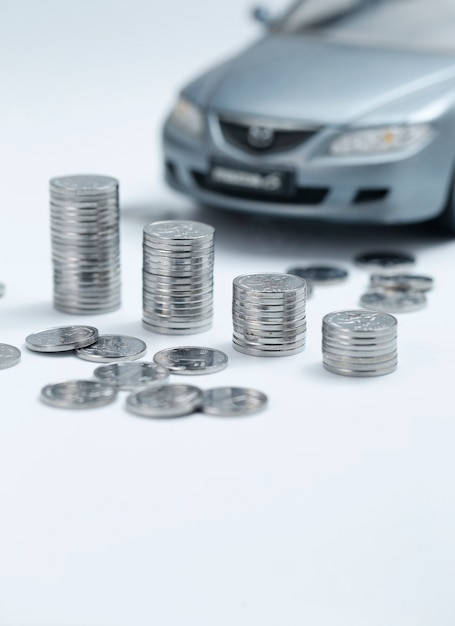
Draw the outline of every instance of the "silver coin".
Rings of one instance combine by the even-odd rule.
[[[155,384],[162,384],[166,382],[169,377],[169,371],[156,363],[135,361],[131,362],[125,361],[126,362],[112,363],[97,367],[94,371],[95,378],[108,383],[122,390],[136,390],[143,387]]]
[[[109,176],[90,174],[78,174],[52,178],[50,181],[51,194],[52,193],[74,196],[84,195],[103,194],[115,190],[118,186],[118,180]]]
[[[377,369],[373,367],[367,370],[358,370],[354,368],[345,368],[337,366],[333,366],[328,363],[323,362],[323,367],[329,372],[344,376],[357,377],[369,377],[386,375],[394,372],[397,368],[397,362],[393,362],[388,368],[381,368]]]
[[[391,312],[393,313],[408,312],[419,310],[425,307],[427,302],[425,294],[421,292],[411,292],[407,291],[401,292],[378,290],[372,290],[362,295],[360,299],[360,305],[368,309]]]
[[[372,274],[370,277],[370,286],[398,291],[412,291],[427,292],[433,288],[433,279],[429,276],[409,274]]]
[[[168,370],[173,374],[192,375],[197,375],[214,373],[223,370],[228,365],[228,357],[224,352],[212,348],[196,346],[182,346],[162,350],[156,353],[153,358],[155,362]]]
[[[303,351],[305,347],[305,340],[297,344],[293,344],[289,347],[276,347],[276,349],[266,349],[262,347],[252,347],[248,345],[246,346],[233,340],[233,348],[237,351],[250,356],[269,357],[279,357],[296,355]]]
[[[288,274],[299,276],[307,281],[307,284],[318,285],[331,285],[343,282],[347,279],[348,273],[345,269],[333,266],[309,266],[305,267],[295,267],[288,270]]]
[[[21,358],[21,351],[14,346],[8,344],[0,343],[0,369],[5,369],[14,366],[20,362]]]
[[[187,335],[198,334],[210,330],[213,324],[209,323],[197,327],[190,325],[186,327],[181,326],[177,327],[173,327],[172,325],[164,326],[158,323],[156,324],[150,322],[146,320],[142,320],[142,325],[145,330],[153,332],[160,334],[171,335]]]
[[[190,414],[194,412],[200,408],[202,400],[202,392],[198,387],[184,384],[170,384],[156,387],[145,388],[135,393],[129,395],[126,401],[126,408],[133,413],[144,417],[167,418],[178,417]]]
[[[137,338],[125,335],[118,335],[111,334],[107,335],[100,335],[94,343],[87,347],[75,350],[75,355],[82,359],[97,362],[129,361],[138,359],[145,355],[147,348],[145,342]]]
[[[214,235],[215,229],[211,226],[200,222],[184,220],[168,220],[166,221],[159,221],[149,224],[144,227],[144,233],[149,237],[160,240],[169,241],[175,244],[180,241],[184,242],[191,241],[201,241],[210,240]]]
[[[353,357],[349,356],[332,355],[325,351],[323,355],[323,361],[333,366],[339,366],[343,368],[349,368],[356,369],[360,371],[366,369],[378,369],[388,367],[393,363],[397,361],[397,350],[387,355],[370,357],[364,356]]]
[[[109,384],[96,381],[82,380],[72,380],[64,382],[46,385],[41,392],[41,398],[43,402],[52,406],[69,409],[86,409],[98,407],[106,405],[114,401],[117,396],[117,389]]]
[[[28,349],[40,352],[59,352],[72,350],[85,347],[94,343],[97,339],[99,335],[98,329],[92,326],[78,325],[70,325],[72,326],[57,327],[35,332],[26,337],[25,342]]]
[[[323,321],[323,330],[325,325],[336,332],[344,332],[349,335],[354,335],[362,337],[379,336],[383,333],[388,333],[397,328],[397,320],[394,316],[387,313],[376,311],[354,310],[343,310],[329,313],[324,316]]]
[[[248,296],[260,293],[260,297],[265,297],[269,299],[280,298],[285,294],[291,293],[296,294],[305,293],[306,285],[305,280],[299,277],[281,273],[258,273],[238,276],[234,279],[233,284],[234,289],[243,292]]]
[[[0,283],[0,297],[2,297],[4,295],[5,291],[5,285],[2,283]]]
[[[378,268],[379,270],[396,271],[402,270],[404,268],[414,265],[415,261],[415,257],[411,254],[405,252],[393,251],[372,251],[359,254],[354,257],[355,264],[362,267],[370,268]]]
[[[201,411],[210,415],[223,416],[239,416],[252,414],[265,409],[268,401],[267,396],[263,393],[254,389],[238,387],[219,387],[204,391],[202,398]]]

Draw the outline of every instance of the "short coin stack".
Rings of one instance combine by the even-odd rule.
[[[324,368],[333,373],[348,376],[367,377],[384,375],[393,372],[397,366],[397,321],[394,316],[384,312],[361,310],[347,310],[333,312],[324,316],[322,324],[322,342],[323,364]]]
[[[306,283],[304,279],[294,275],[275,273],[259,273],[237,276],[233,282],[233,299],[232,308],[233,330],[233,346],[237,351],[254,356],[286,356],[296,354],[304,350],[306,335]]]
[[[96,175],[74,175],[50,179],[50,202],[52,253],[54,289],[54,307],[60,311],[73,314],[88,314],[112,311],[120,307],[120,274],[118,181],[114,178]]]
[[[214,227],[196,221],[172,220],[155,222],[145,226],[143,234],[143,326],[147,329],[158,333],[179,335],[203,332],[211,327],[213,310]]]

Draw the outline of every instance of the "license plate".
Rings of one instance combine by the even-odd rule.
[[[240,190],[248,190],[254,192],[258,192],[268,195],[290,195],[294,189],[292,172],[278,169],[257,169],[233,166],[214,162],[210,171],[210,182],[214,186]]]

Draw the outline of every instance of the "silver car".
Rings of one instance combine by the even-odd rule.
[[[438,218],[445,227],[455,233],[455,0],[307,0],[294,3],[278,20],[267,20],[267,33],[255,44],[223,64],[216,66],[185,87],[165,124],[163,136],[166,179],[172,187],[209,206],[307,218],[370,223],[412,223]]]

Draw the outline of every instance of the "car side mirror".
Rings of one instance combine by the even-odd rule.
[[[267,28],[270,28],[274,20],[270,11],[265,7],[260,5],[253,8],[251,12],[253,19],[261,24]]]

